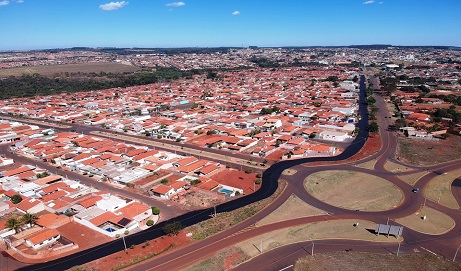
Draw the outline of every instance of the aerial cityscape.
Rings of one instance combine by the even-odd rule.
[[[1,45],[0,52],[0,270],[63,270],[80,271],[113,270],[243,270],[461,270],[461,61],[460,4],[450,0],[318,1],[197,1],[69,1],[58,3],[50,1],[0,0]]]

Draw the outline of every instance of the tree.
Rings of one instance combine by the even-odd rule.
[[[17,204],[21,202],[22,201],[22,197],[18,194],[14,195],[13,195],[10,200],[12,200],[10,201],[14,204]]]
[[[335,82],[339,80],[338,76],[328,76],[326,80],[329,81]]]
[[[400,118],[395,121],[396,128],[398,128],[405,127],[407,124],[404,118]]]
[[[163,185],[167,185],[169,181],[167,180],[169,179],[162,179],[161,182]]]
[[[152,213],[152,214],[157,215],[161,214],[160,213],[160,209],[157,207],[153,207],[155,206],[151,207]]]
[[[405,137],[409,137],[409,133],[408,130],[405,129],[404,131],[404,135]]]
[[[21,220],[15,217],[10,217],[6,222],[5,226],[12,229],[17,233],[19,228],[22,226]]]
[[[367,130],[370,132],[375,133],[379,131],[379,127],[377,123],[376,122],[372,122],[368,125]]]
[[[154,225],[156,223],[152,220],[148,220],[146,223],[147,227],[148,225],[149,227]]]
[[[34,225],[36,220],[39,218],[35,215],[36,214],[26,212],[23,216],[22,218],[22,222],[25,224],[27,224]]]
[[[173,235],[177,235],[184,227],[181,222],[177,221],[170,223],[164,226],[162,229],[163,230],[165,234],[172,236]]]

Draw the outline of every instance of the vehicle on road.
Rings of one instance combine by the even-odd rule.
[[[416,188],[412,189],[412,192],[415,193],[419,192],[419,188]]]

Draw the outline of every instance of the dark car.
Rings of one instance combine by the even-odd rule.
[[[419,192],[419,188],[415,188],[411,190],[413,191],[412,192],[416,193]]]

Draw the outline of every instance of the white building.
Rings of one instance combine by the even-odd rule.
[[[340,142],[344,141],[348,138],[350,138],[350,137],[347,133],[343,132],[329,131],[323,131],[318,135],[319,139],[334,141],[336,141]]]
[[[40,248],[49,244],[51,244],[58,240],[60,238],[60,234],[57,230],[45,228],[46,229],[37,232],[31,235],[24,238],[25,241],[28,246],[36,250]]]

